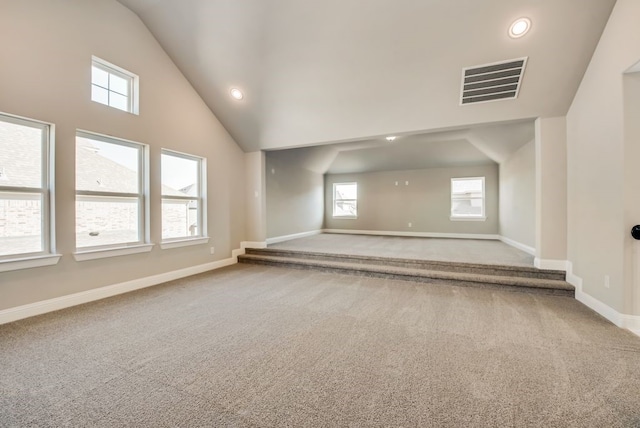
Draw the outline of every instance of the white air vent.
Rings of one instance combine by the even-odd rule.
[[[515,99],[518,95],[527,60],[527,56],[519,59],[473,67],[463,69],[462,80],[461,101],[461,105],[507,99]]]

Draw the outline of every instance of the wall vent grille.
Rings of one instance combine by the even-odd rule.
[[[517,98],[519,91],[527,60],[527,57],[479,66],[464,68],[462,75],[461,105]]]

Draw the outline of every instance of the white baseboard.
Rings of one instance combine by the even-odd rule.
[[[571,262],[567,260],[567,281],[576,288],[575,298],[586,306],[593,310],[611,322],[618,327],[627,329],[640,337],[640,316],[622,314],[609,306],[583,291],[583,280],[573,273],[573,267]]]
[[[55,311],[125,293],[201,273],[217,269],[237,263],[237,255],[245,252],[242,250],[233,250],[231,258],[220,260],[213,262],[146,277],[72,294],[29,304],[7,309],[0,311],[0,325],[22,319]]]
[[[268,247],[267,246],[267,242],[263,241],[242,241],[241,244],[241,249],[243,250],[247,248],[254,248],[259,249]]]
[[[567,271],[567,261],[565,260],[543,259],[540,259],[536,257],[534,260],[534,266],[539,269],[541,269]]]
[[[499,236],[494,234],[468,234],[446,233],[416,232],[390,231],[358,230],[342,229],[323,229],[322,233],[347,234],[367,235],[390,236],[415,237],[438,238],[469,239],[499,240]]]
[[[286,241],[320,234],[324,231],[321,230],[313,230],[315,231],[304,232],[293,234],[276,237],[266,239],[266,243],[267,245]]]
[[[533,256],[535,256],[535,248],[532,247],[521,243],[501,235],[500,234],[499,239],[500,241],[511,246],[527,253]]]

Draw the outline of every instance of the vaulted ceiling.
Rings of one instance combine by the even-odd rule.
[[[118,0],[139,16],[244,151],[267,150],[380,139],[386,135],[424,135],[442,131],[463,132],[477,126],[565,115],[616,0],[322,0]],[[529,57],[518,99],[460,106],[462,68],[521,57]],[[523,38],[511,39],[506,32],[514,19],[525,16],[532,20],[531,30]],[[240,101],[232,99],[228,93],[232,86],[241,89],[246,96]],[[372,149],[371,156],[384,156],[384,148]],[[491,159],[491,154],[481,147],[473,145]],[[410,137],[414,146],[423,137]],[[466,150],[466,156],[477,156],[473,150]]]

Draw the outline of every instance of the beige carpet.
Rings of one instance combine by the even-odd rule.
[[[249,265],[236,266],[0,327],[0,426],[104,427],[223,426],[291,427],[346,426],[506,427],[511,426],[572,427],[640,427],[640,338],[617,328],[571,298],[414,283]]]
[[[269,248],[277,248],[298,251],[304,251],[367,256],[431,260],[454,262],[524,266],[533,266],[534,257],[501,241],[493,240],[454,239],[363,235],[325,233],[270,245]]]

